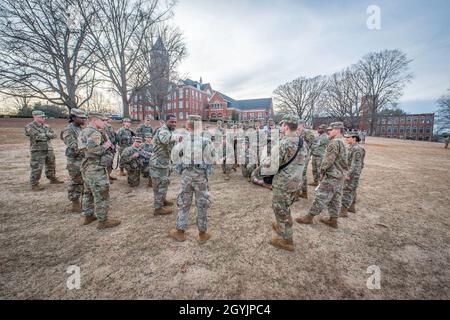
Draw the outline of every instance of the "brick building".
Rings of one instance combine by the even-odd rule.
[[[134,93],[130,105],[130,114],[133,119],[144,119],[146,115],[150,115],[155,119],[159,119],[161,115],[171,113],[175,114],[178,120],[186,120],[188,115],[192,114],[201,115],[203,120],[230,120],[235,113],[240,120],[261,119],[266,119],[273,116],[273,111],[272,98],[255,99],[245,100],[236,100],[218,91],[213,90],[209,83],[203,84],[201,78],[198,82],[190,79],[178,81],[169,85],[167,98],[161,110],[151,103],[151,96],[148,90],[144,89]]]

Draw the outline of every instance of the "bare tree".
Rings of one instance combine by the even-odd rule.
[[[370,124],[369,134],[373,134],[376,121],[377,112],[389,105],[398,101],[402,95],[404,87],[411,81],[413,75],[409,70],[409,65],[412,60],[408,59],[405,53],[398,50],[386,50],[376,53],[370,53],[363,57],[355,66],[355,71],[353,74],[355,78],[355,84],[364,97],[368,105],[369,118]]]
[[[77,92],[82,88],[90,88],[91,93],[96,84],[95,78],[93,53],[97,48],[87,45],[89,36],[89,30],[94,20],[94,9],[88,0],[0,0],[0,91],[6,94],[29,99],[34,98],[46,100],[53,104],[65,106],[69,109],[84,105],[91,95],[81,99]],[[83,16],[79,15],[80,10],[85,11]]]
[[[356,79],[355,78],[354,69],[351,67],[330,76],[324,91],[324,94],[320,104],[322,110],[325,114],[343,122],[348,127],[354,128],[358,127],[360,106],[361,93],[355,83]]]
[[[450,131],[450,93],[443,96],[439,99],[437,101],[438,108],[436,114],[436,123],[438,127],[437,129],[438,133],[446,132]],[[447,90],[450,92],[450,89]]]
[[[124,116],[129,117],[129,105],[131,94],[134,90],[138,90],[147,84],[145,74],[146,70],[139,69],[139,62],[142,58],[142,49],[144,41],[154,25],[171,17],[174,1],[164,2],[160,0],[93,0],[97,9],[97,14],[98,27],[91,29],[97,49],[96,54],[101,63],[97,66],[97,70],[105,80],[111,83],[114,90],[121,98]]]
[[[274,98],[277,108],[282,112],[295,114],[308,123],[310,123],[318,105],[327,83],[326,78],[322,76],[317,76],[313,78],[307,78],[301,77],[280,86],[274,91]]]
[[[106,98],[104,94],[97,90],[94,90],[94,91],[91,98],[86,105],[86,109],[92,111],[100,112],[105,113],[116,113],[118,109],[114,105],[110,100]]]

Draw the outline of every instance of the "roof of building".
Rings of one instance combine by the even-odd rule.
[[[236,100],[220,92],[216,91],[222,98],[230,103],[229,107],[238,109],[242,111],[251,110],[264,109],[265,111],[269,111],[272,105],[272,98],[251,99],[243,100]]]
[[[208,83],[204,84],[197,81],[191,80],[192,79],[188,79],[184,80],[180,80],[184,83],[184,85],[194,86],[193,87],[197,88],[198,85],[200,85],[200,90],[205,90],[205,88],[210,84]]]

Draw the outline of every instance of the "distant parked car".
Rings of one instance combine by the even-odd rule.
[[[119,115],[114,114],[112,115],[111,116],[112,120],[122,120],[123,118],[123,117]]]

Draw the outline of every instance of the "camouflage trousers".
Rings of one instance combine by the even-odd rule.
[[[129,147],[127,146],[122,146],[124,147],[119,147],[118,150],[120,159],[122,158],[122,154],[125,148]],[[119,166],[120,170],[123,170],[124,169],[124,165],[119,162]]]
[[[83,180],[81,172],[81,166],[82,158],[73,158],[67,157],[67,168],[69,176],[68,191],[68,200],[73,201],[80,199],[82,195],[83,191]]]
[[[307,170],[308,166],[311,156],[311,155],[309,152],[305,160],[305,163],[303,171],[302,178],[301,191],[306,193],[308,189],[307,178]]]
[[[280,233],[278,234],[284,239],[292,239],[293,232],[292,228],[293,224],[293,221],[290,208],[294,200],[294,193],[289,192],[283,188],[279,188],[278,186],[273,186],[273,193],[272,206]]]
[[[314,201],[309,211],[310,215],[317,215],[321,213],[327,207],[330,217],[338,217],[341,207],[343,184],[343,179],[328,179],[326,180],[322,180],[319,185],[315,190],[315,196]]]
[[[107,219],[107,215],[109,210],[109,186],[110,186],[107,172],[106,168],[102,170],[91,170],[93,171],[86,170],[82,170],[82,175],[84,183],[83,200],[83,215],[87,216],[91,216],[95,214],[99,221],[103,221]]]
[[[312,158],[311,162],[312,166],[312,172],[314,180],[314,182],[316,182],[318,183],[320,179],[320,168],[322,160],[322,157],[313,155]]]
[[[186,169],[182,171],[181,182],[181,189],[177,198],[178,214],[176,222],[176,228],[179,230],[183,230],[187,229],[189,213],[194,194],[196,203],[197,214],[196,223],[199,231],[202,232],[207,230],[207,209],[209,208],[210,204],[208,188],[208,183],[205,170],[196,169]]]
[[[343,187],[342,203],[342,207],[348,209],[354,201],[356,197],[356,191],[359,184],[359,177],[352,177],[351,180],[345,180]]]
[[[144,178],[148,178],[150,176],[149,171],[150,173],[150,169],[149,165],[144,165],[141,170],[141,174],[142,173]]]
[[[30,174],[30,185],[37,185],[41,177],[44,166],[45,164],[45,176],[50,180],[54,180],[56,177],[56,169],[55,156],[53,150],[44,150],[40,151],[31,151],[30,160],[31,173]]]
[[[161,168],[151,167],[150,174],[152,181],[152,186],[154,194],[154,209],[158,209],[163,207],[163,203],[166,199],[169,183],[170,185],[169,172],[169,168]]]
[[[140,182],[141,169],[139,168],[134,169],[126,165],[125,164],[125,168],[127,172],[127,181],[129,186],[131,187],[135,187],[139,186]]]
[[[247,178],[251,178],[252,173],[255,169],[256,168],[256,164],[243,164],[241,167],[243,177]]]

